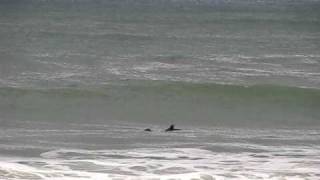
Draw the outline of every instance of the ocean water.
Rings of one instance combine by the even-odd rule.
[[[106,180],[130,179],[135,180],[173,180],[254,179],[320,179],[320,0],[100,0],[0,0],[0,179],[7,180],[61,180],[85,179]],[[173,132],[164,132],[172,123],[182,130]],[[151,128],[152,132],[145,132],[145,128]]]

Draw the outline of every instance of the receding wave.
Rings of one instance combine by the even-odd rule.
[[[314,89],[291,87],[285,87],[269,85],[244,86],[232,85],[206,84],[156,81],[125,81],[99,87],[77,87],[46,89],[18,88],[4,87],[0,88],[0,108],[2,121],[9,120],[34,120],[62,122],[68,121],[75,122],[109,121],[110,120],[140,122],[154,124],[164,124],[174,122],[189,125],[196,125],[205,126],[209,125],[262,126],[311,126],[320,125],[320,114],[318,111],[320,107],[320,90]]]

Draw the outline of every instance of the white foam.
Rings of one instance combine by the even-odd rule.
[[[316,54],[302,55],[304,54],[270,54],[268,55],[264,55],[265,58],[319,58],[320,56],[320,55]]]
[[[203,180],[220,179],[319,179],[317,172],[320,167],[320,148],[301,147],[300,149],[289,147],[273,147],[274,150],[261,153],[234,153],[214,152],[206,150],[193,148],[171,148],[161,149],[151,148],[124,150],[79,150],[63,149],[51,151],[41,154],[41,158],[25,159],[3,159],[0,164],[0,178],[13,179],[27,175],[30,177],[42,179],[64,179],[68,180],[79,179],[137,179],[157,179],[161,180],[172,179],[186,180],[193,179]]]

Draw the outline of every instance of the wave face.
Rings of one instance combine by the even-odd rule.
[[[71,88],[41,89],[19,88],[0,88],[0,97],[1,117],[2,121],[11,120],[22,120],[64,122],[111,122],[115,120],[130,122],[157,124],[166,124],[173,122],[188,125],[196,125],[205,126],[209,125],[238,126],[248,127],[253,126],[269,126],[273,127],[298,126],[319,126],[319,122],[320,114],[318,110],[320,106],[320,91],[316,89],[274,86],[270,85],[245,86],[231,85],[207,84],[187,83],[156,81],[126,81],[112,84],[97,88],[88,87],[79,88],[75,87]]]

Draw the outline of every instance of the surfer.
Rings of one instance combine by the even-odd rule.
[[[149,128],[147,128],[145,129],[143,130],[149,132],[153,131]]]
[[[182,129],[178,129],[174,127],[176,125],[173,124],[171,125],[170,126],[170,127],[165,130],[166,132],[173,131],[177,131]]]

